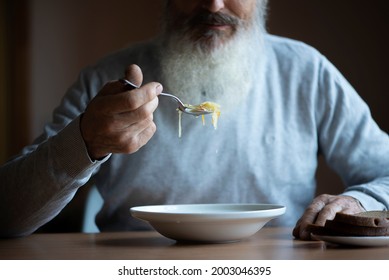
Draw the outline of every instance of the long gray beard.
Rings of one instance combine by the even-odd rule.
[[[185,102],[193,105],[208,101],[216,102],[221,105],[221,109],[223,114],[228,112],[235,107],[246,98],[256,77],[255,66],[260,60],[263,49],[263,38],[265,31],[261,23],[256,22],[246,29],[240,29],[229,42],[218,48],[211,51],[207,51],[193,43],[190,39],[181,37],[178,35],[170,35],[162,38],[163,45],[161,49],[162,56],[161,60],[162,78],[164,90],[178,96]]]

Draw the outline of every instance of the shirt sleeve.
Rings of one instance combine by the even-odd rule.
[[[387,133],[381,130],[372,117],[367,105],[335,67],[323,58],[319,91],[322,98],[318,98],[318,116],[319,144],[320,150],[330,167],[338,173],[347,187],[343,194],[352,196],[359,200],[366,210],[389,210],[389,138]]]
[[[10,237],[28,235],[57,215],[73,197],[79,187],[83,186],[98,169],[110,156],[98,161],[92,161],[89,156],[80,131],[80,118],[90,98],[86,95],[89,90],[82,80],[86,78],[81,75],[80,80],[69,91],[54,113],[53,121],[45,126],[45,132],[35,140],[33,144],[27,147],[17,156],[9,161],[0,168],[1,191],[0,202],[0,237]]]

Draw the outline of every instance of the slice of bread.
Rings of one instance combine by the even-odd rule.
[[[327,220],[324,226],[319,226],[312,224],[308,226],[307,230],[317,235],[358,236],[389,236],[389,211],[368,211],[355,214],[351,214],[337,213],[333,220]]]
[[[389,211],[365,211],[367,212],[363,212],[355,214],[351,214],[337,213],[333,221],[336,221],[352,225],[360,226],[373,227],[388,227],[389,225]]]
[[[333,220],[327,220],[325,227],[328,231],[332,233],[332,235],[351,236],[388,236],[389,234],[389,227],[382,227],[372,226],[374,227],[366,226],[360,226],[341,222]]]

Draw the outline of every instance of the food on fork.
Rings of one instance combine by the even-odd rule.
[[[216,103],[207,101],[208,102],[204,102],[198,105],[187,105],[187,107],[194,111],[202,111],[211,112],[212,114],[212,123],[215,129],[217,128],[218,119],[220,115],[220,105]],[[203,114],[202,117],[203,124],[205,124],[205,118]]]
[[[197,105],[185,104],[185,106],[189,109],[194,112],[208,112],[212,114],[212,124],[215,129],[217,129],[218,120],[220,116],[221,111],[220,109],[220,105],[216,103],[208,101],[202,103]],[[182,117],[182,113],[179,109],[178,111],[179,117],[179,137],[181,137],[182,133],[182,123],[181,121]],[[205,116],[203,113],[201,116],[203,125],[205,125]]]

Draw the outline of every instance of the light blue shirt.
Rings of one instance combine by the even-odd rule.
[[[85,109],[88,103],[107,81],[120,78],[126,66],[135,62],[143,69],[145,81],[161,81],[158,72],[158,60],[155,43],[151,42],[137,45],[109,56],[81,73],[79,79],[68,91],[61,104],[55,111],[53,121],[45,127],[45,133],[32,145],[26,148],[20,156],[1,168],[0,173],[1,178],[0,223],[7,226],[1,229],[1,235],[12,235],[28,234],[57,214],[73,196],[76,190],[92,178],[104,200],[104,205],[96,220],[100,230],[126,230],[147,228],[146,224],[130,217],[129,208],[133,206],[154,204],[243,202],[282,204],[288,208],[284,215],[272,221],[272,225],[293,226],[314,197],[316,189],[315,174],[318,163],[318,155],[322,154],[330,167],[339,174],[345,185],[344,194],[357,198],[367,210],[389,210],[389,137],[375,123],[367,106],[336,68],[323,56],[312,48],[300,42],[269,35],[265,37],[265,59],[256,65],[257,79],[251,86],[247,99],[236,108],[236,114],[222,113],[217,130],[213,129],[210,120],[203,126],[200,119],[184,115],[182,122],[182,137],[178,138],[178,117],[175,103],[160,97],[160,104],[154,115],[157,131],[147,145],[132,155],[113,154],[101,161],[90,162],[79,128],[79,116]]]

